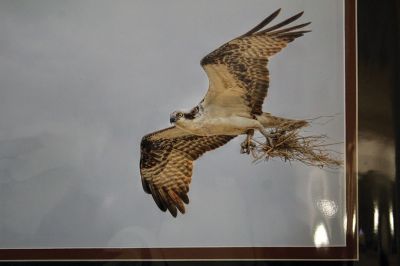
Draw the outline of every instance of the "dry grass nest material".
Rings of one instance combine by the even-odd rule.
[[[303,136],[299,134],[300,129],[309,124],[305,123],[302,127],[293,127],[298,124],[298,121],[294,121],[293,124],[289,122],[271,131],[271,136],[267,142],[263,141],[259,141],[253,138],[251,147],[250,148],[250,154],[254,157],[254,161],[267,160],[274,158],[279,158],[285,161],[298,161],[310,166],[333,168],[339,168],[342,164],[342,160],[339,159],[339,153],[329,148],[340,143],[327,143],[327,136],[325,135]]]

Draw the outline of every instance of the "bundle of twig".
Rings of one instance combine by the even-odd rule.
[[[272,158],[279,158],[285,161],[299,161],[307,165],[322,167],[335,168],[342,165],[342,161],[332,156],[332,154],[336,152],[328,148],[338,143],[326,143],[327,135],[307,136],[303,136],[299,134],[300,128],[294,126],[290,123],[284,123],[286,124],[271,131],[271,136],[267,142],[262,142],[252,138],[252,144],[250,148],[250,152],[256,161],[263,160],[268,160]],[[296,120],[292,123],[298,123]]]

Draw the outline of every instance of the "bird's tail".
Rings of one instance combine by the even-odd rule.
[[[297,120],[284,118],[273,116],[269,113],[264,113],[261,115],[256,116],[256,119],[266,128],[285,128],[289,130],[295,130],[304,127],[308,125],[308,122],[304,120]]]

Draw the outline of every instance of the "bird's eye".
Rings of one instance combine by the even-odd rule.
[[[178,112],[177,117],[181,118],[179,117],[183,117],[183,113],[179,113]]]

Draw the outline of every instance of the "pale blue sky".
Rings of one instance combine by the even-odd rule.
[[[278,8],[283,8],[277,21],[304,10],[304,15],[298,23],[311,21],[312,32],[290,44],[286,49],[272,58],[270,64],[271,86],[263,109],[279,116],[304,119],[325,115],[336,115],[328,124],[314,124],[306,134],[326,133],[334,143],[344,140],[343,73],[343,5],[339,0],[320,0],[180,1],[27,1],[0,1],[0,132],[0,248],[46,247],[139,247],[194,246],[312,246],[316,229],[321,223],[325,226],[330,245],[343,245],[345,240],[343,231],[344,197],[344,177],[342,171],[327,171],[277,160],[254,165],[249,157],[239,154],[240,137],[218,150],[207,154],[196,163],[189,196],[191,201],[186,214],[175,219],[159,210],[150,196],[142,190],[139,173],[139,145],[141,137],[146,133],[169,126],[169,114],[174,110],[192,107],[200,101],[207,89],[207,79],[199,63],[202,57],[225,42],[244,33]],[[337,203],[338,213],[332,218],[324,217],[315,204],[323,198]],[[343,152],[343,145],[337,145],[336,149]]]

